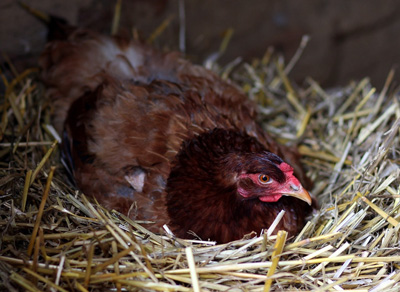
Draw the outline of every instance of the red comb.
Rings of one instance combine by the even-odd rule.
[[[293,171],[293,168],[288,164],[284,162],[282,162],[279,166],[280,169],[284,172],[288,172]]]

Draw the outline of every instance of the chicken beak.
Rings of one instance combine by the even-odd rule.
[[[292,187],[291,186],[290,191],[285,192],[281,195],[294,197],[301,200],[302,200],[306,202],[311,206],[312,204],[312,199],[310,195],[307,190],[306,190],[301,186],[299,187]]]

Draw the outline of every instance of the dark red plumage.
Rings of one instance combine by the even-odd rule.
[[[167,224],[179,237],[190,237],[188,232],[192,231],[202,238],[225,242],[240,238],[253,231],[259,232],[270,225],[281,210],[287,211],[277,229],[286,229],[292,236],[303,226],[305,217],[310,211],[311,199],[293,173],[307,186],[308,181],[302,169],[296,152],[278,144],[262,130],[256,122],[256,106],[234,85],[202,67],[194,65],[182,59],[175,53],[164,54],[146,46],[128,40],[103,36],[87,30],[76,29],[64,40],[54,40],[48,44],[41,58],[42,76],[54,105],[55,126],[60,132],[65,131],[65,147],[70,154],[75,178],[78,186],[85,194],[93,196],[105,207],[123,212],[133,218],[156,222],[146,227],[157,232],[162,224]]]

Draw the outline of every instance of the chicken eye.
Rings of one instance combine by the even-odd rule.
[[[262,174],[260,175],[259,175],[258,179],[261,184],[267,184],[271,182],[271,178],[268,175]]]

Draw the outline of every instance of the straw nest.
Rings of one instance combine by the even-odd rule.
[[[50,121],[51,106],[44,96],[44,89],[38,78],[37,69],[29,69],[21,73],[11,70],[14,77],[10,80],[1,74],[6,90],[1,98],[0,151],[0,264],[0,290],[53,291],[155,290],[166,291],[286,291],[294,290],[335,291],[400,291],[400,272],[399,231],[400,226],[399,161],[399,134],[400,116],[399,95],[392,84],[393,72],[389,74],[386,84],[379,94],[367,79],[352,83],[347,87],[326,91],[310,78],[301,88],[295,86],[287,76],[298,55],[287,66],[269,50],[262,59],[256,60],[251,64],[239,64],[235,61],[225,67],[216,69],[223,78],[230,77],[243,87],[250,97],[260,103],[261,123],[283,143],[297,143],[310,177],[316,183],[312,192],[318,199],[321,208],[310,217],[308,223],[296,238],[287,238],[285,231],[272,236],[273,226],[260,236],[252,235],[245,239],[221,245],[206,241],[192,241],[175,238],[167,229],[164,234],[153,234],[137,223],[111,210],[105,210],[72,187],[59,159],[59,142]]]

